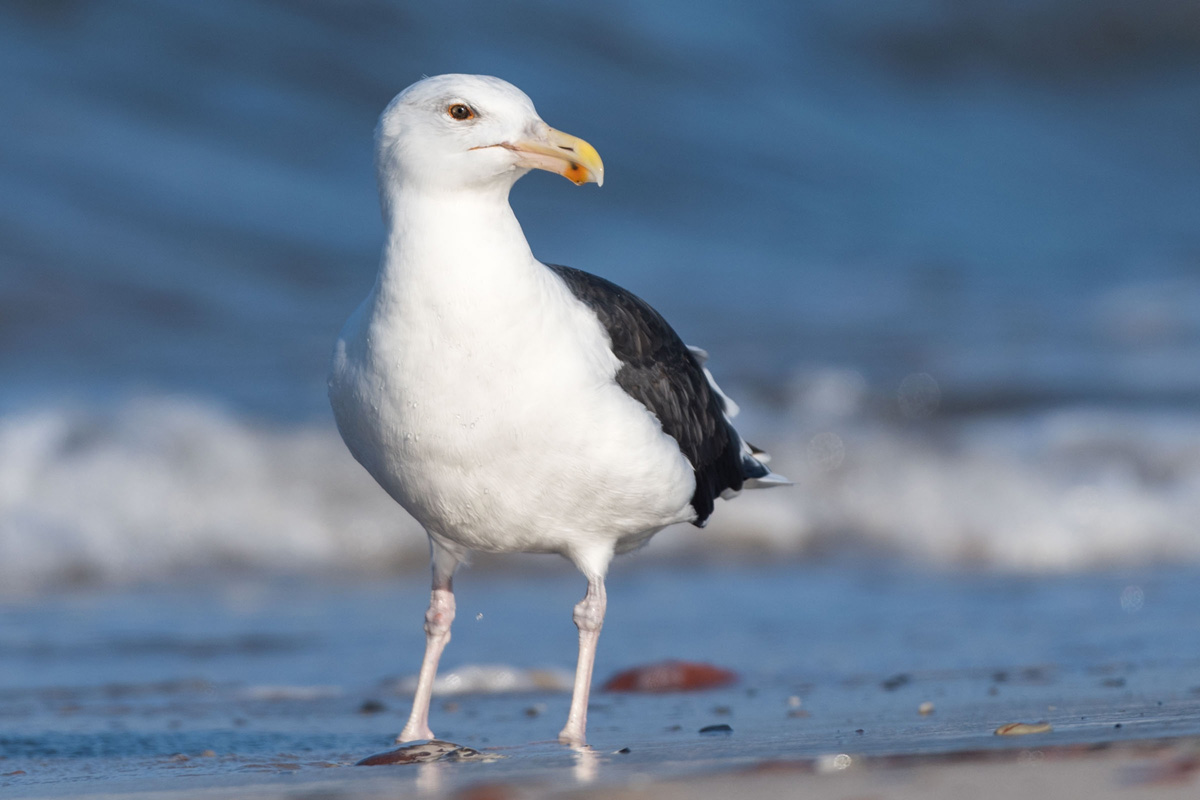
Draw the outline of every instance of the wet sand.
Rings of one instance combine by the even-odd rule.
[[[520,691],[499,691],[502,682],[436,698],[431,721],[438,735],[490,758],[372,767],[353,766],[362,757],[390,749],[410,703],[403,679],[420,661],[424,576],[386,581],[256,578],[122,589],[81,590],[6,601],[0,612],[0,793],[7,797],[104,797],[143,793],[181,797],[395,797],[399,796],[770,797],[791,794],[838,797],[1112,796],[1183,796],[1194,791],[1200,719],[1200,638],[1195,617],[1200,583],[1194,569],[1163,568],[1040,578],[939,572],[859,563],[721,568],[655,564],[618,571],[610,587],[610,615],[601,644],[597,684],[629,667],[666,658],[701,660],[737,672],[737,684],[709,691],[659,694],[596,692],[590,713],[588,750],[574,751],[554,743],[570,698],[554,676],[569,672],[575,649],[569,609],[580,587],[569,571],[531,574],[468,572],[460,582],[460,616],[445,664],[447,673],[490,664],[509,664],[506,680],[526,680]],[[1051,730],[1020,736],[994,735],[1003,724],[1044,722]]]
[[[21,786],[7,776],[5,797],[118,797],[135,796],[217,798],[391,798],[412,796],[458,798],[465,800],[517,800],[540,797],[617,800],[691,798],[703,799],[795,797],[984,800],[1018,797],[1078,797],[1090,800],[1195,797],[1200,785],[1200,739],[1190,738],[1087,745],[1044,745],[917,755],[871,756],[840,754],[811,758],[766,757],[744,763],[720,756],[658,751],[650,758],[634,758],[632,752],[567,751],[543,744],[490,752],[507,757],[486,763],[427,763],[379,768],[352,768],[347,763],[268,761],[236,764],[236,759],[213,757],[225,771],[187,775],[189,760],[171,759],[175,775],[162,772],[133,780]]]

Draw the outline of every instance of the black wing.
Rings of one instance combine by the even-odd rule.
[[[623,363],[616,375],[617,384],[658,418],[665,433],[673,437],[694,468],[696,484],[692,505],[698,517],[692,524],[702,527],[714,509],[714,499],[727,489],[740,491],[746,478],[767,475],[767,469],[752,459],[742,458],[740,437],[726,419],[723,399],[713,391],[698,360],[659,313],[637,296],[611,282],[589,273],[560,265],[546,265],[564,281],[576,297],[595,313],[610,336],[613,353]],[[761,474],[746,473],[746,469],[761,468]]]

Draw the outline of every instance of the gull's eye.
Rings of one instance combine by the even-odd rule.
[[[447,112],[451,118],[460,121],[470,120],[476,116],[475,112],[467,105],[462,103],[454,103],[447,108]]]

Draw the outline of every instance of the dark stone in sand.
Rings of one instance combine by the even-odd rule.
[[[616,751],[617,754],[627,754],[631,753],[631,749],[628,747],[624,747]]]
[[[386,711],[387,707],[383,702],[373,699],[366,699],[361,705],[359,709],[359,713],[366,714],[374,714]]]
[[[1049,671],[1042,667],[1029,667],[1022,670],[1021,676],[1023,681],[1029,683],[1042,684],[1049,683],[1051,679],[1051,675]]]
[[[721,734],[730,734],[734,731],[731,726],[727,724],[716,724],[704,727],[699,730],[699,733],[704,735]]]
[[[893,691],[909,683],[912,678],[907,674],[901,673],[892,676],[882,682],[881,687],[887,691]]]

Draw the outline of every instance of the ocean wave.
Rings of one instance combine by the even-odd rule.
[[[796,481],[793,488],[751,492],[719,508],[706,530],[680,525],[657,536],[648,551],[661,557],[813,556],[835,551],[893,554],[943,565],[973,564],[1020,570],[1070,570],[1102,565],[1200,559],[1200,414],[1073,408],[942,420],[870,414],[855,399],[858,383],[833,371],[802,384],[785,412],[750,408],[742,415],[751,438],[774,453],[773,468]],[[0,584],[9,595],[78,580],[107,583],[154,579],[208,569],[245,568],[286,572],[387,571],[424,565],[428,549],[420,527],[381,491],[347,453],[330,421],[285,427],[235,415],[215,404],[188,397],[144,397],[100,408],[42,407],[0,416]],[[911,384],[930,396],[919,375]]]

